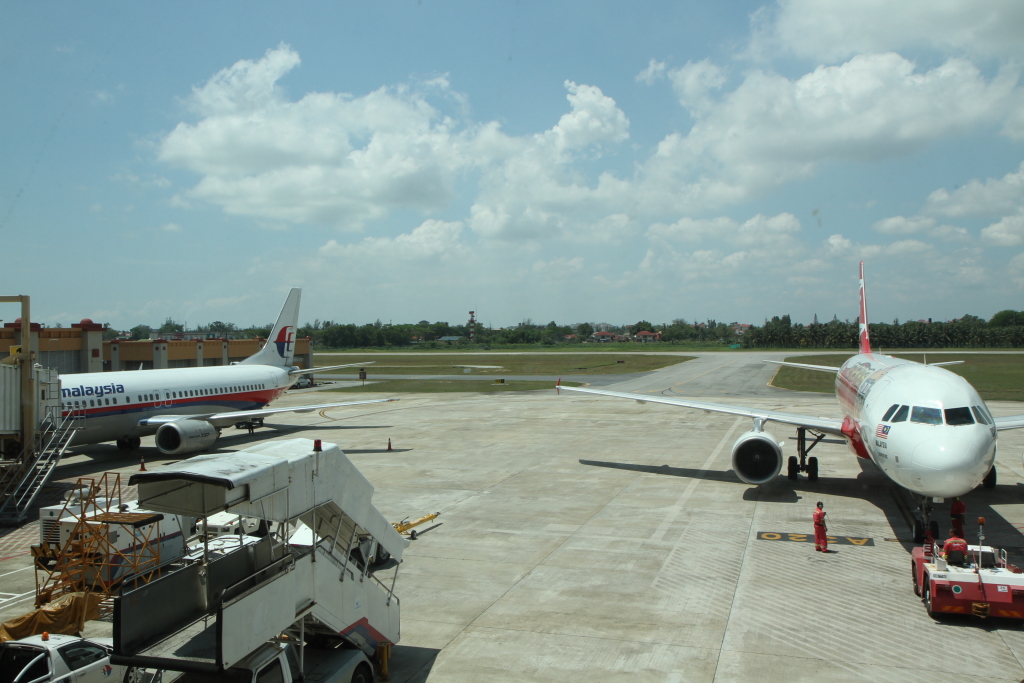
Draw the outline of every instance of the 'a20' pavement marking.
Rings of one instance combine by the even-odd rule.
[[[757,532],[757,539],[761,540],[778,541],[788,541],[814,543],[814,534],[806,534],[779,532]],[[833,536],[827,536],[828,543],[839,545],[870,546],[874,546],[874,542],[872,538],[864,538]]]

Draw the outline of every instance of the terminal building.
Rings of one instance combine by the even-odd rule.
[[[228,365],[240,361],[257,352],[267,340],[259,339],[199,339],[103,340],[103,326],[87,318],[66,328],[45,328],[40,324],[31,322],[29,347],[23,350],[35,352],[36,363],[43,367],[56,369],[61,375],[77,373]],[[12,323],[5,323],[0,331],[0,359],[12,354],[11,348],[23,345],[21,318]],[[314,367],[309,337],[295,340],[294,364],[303,369]]]

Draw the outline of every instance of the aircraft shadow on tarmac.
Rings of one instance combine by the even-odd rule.
[[[392,680],[398,680],[407,683],[424,683],[429,678],[432,668],[439,653],[438,649],[409,646],[398,644],[393,647],[392,656],[389,667]]]
[[[810,519],[810,508],[819,496],[856,497],[872,503],[882,511],[895,537],[892,542],[899,542],[908,553],[914,547],[912,510],[916,504],[908,493],[885,476],[872,461],[857,458],[861,471],[856,477],[821,477],[814,483],[802,476],[794,482],[782,475],[761,486],[749,486],[742,494],[742,500],[785,503],[804,503],[808,505],[808,524]],[[1024,531],[1005,519],[993,506],[1024,502],[1024,484],[997,485],[994,489],[978,488],[963,497],[968,509],[964,524],[968,542],[977,544],[978,518],[985,517],[985,544],[1006,548],[1012,562],[1024,568]],[[737,484],[743,484],[732,470],[706,470],[658,465],[579,459],[581,465],[632,471],[651,474]],[[950,528],[949,507],[951,498],[934,506],[931,518],[938,522],[943,539]]]

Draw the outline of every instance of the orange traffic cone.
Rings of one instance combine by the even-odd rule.
[[[140,454],[140,472],[146,472],[145,460],[144,459],[144,454]]]
[[[392,451],[392,447],[391,440],[389,437],[388,442],[387,451]]]

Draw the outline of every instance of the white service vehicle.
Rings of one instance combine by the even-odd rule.
[[[19,640],[0,643],[0,683],[49,683],[59,681],[63,683],[105,683],[121,680],[122,667],[111,666],[110,657],[113,642],[109,639],[84,639],[76,636],[44,633]]]
[[[302,666],[298,660],[298,654],[286,643],[270,642],[222,674],[185,673],[171,680],[177,673],[163,672],[162,683],[222,683],[227,678],[237,683],[263,683],[267,681],[278,683],[297,683],[301,681],[314,681],[318,683],[371,683],[375,680],[372,663],[362,651],[348,648],[322,649],[304,647]]]

